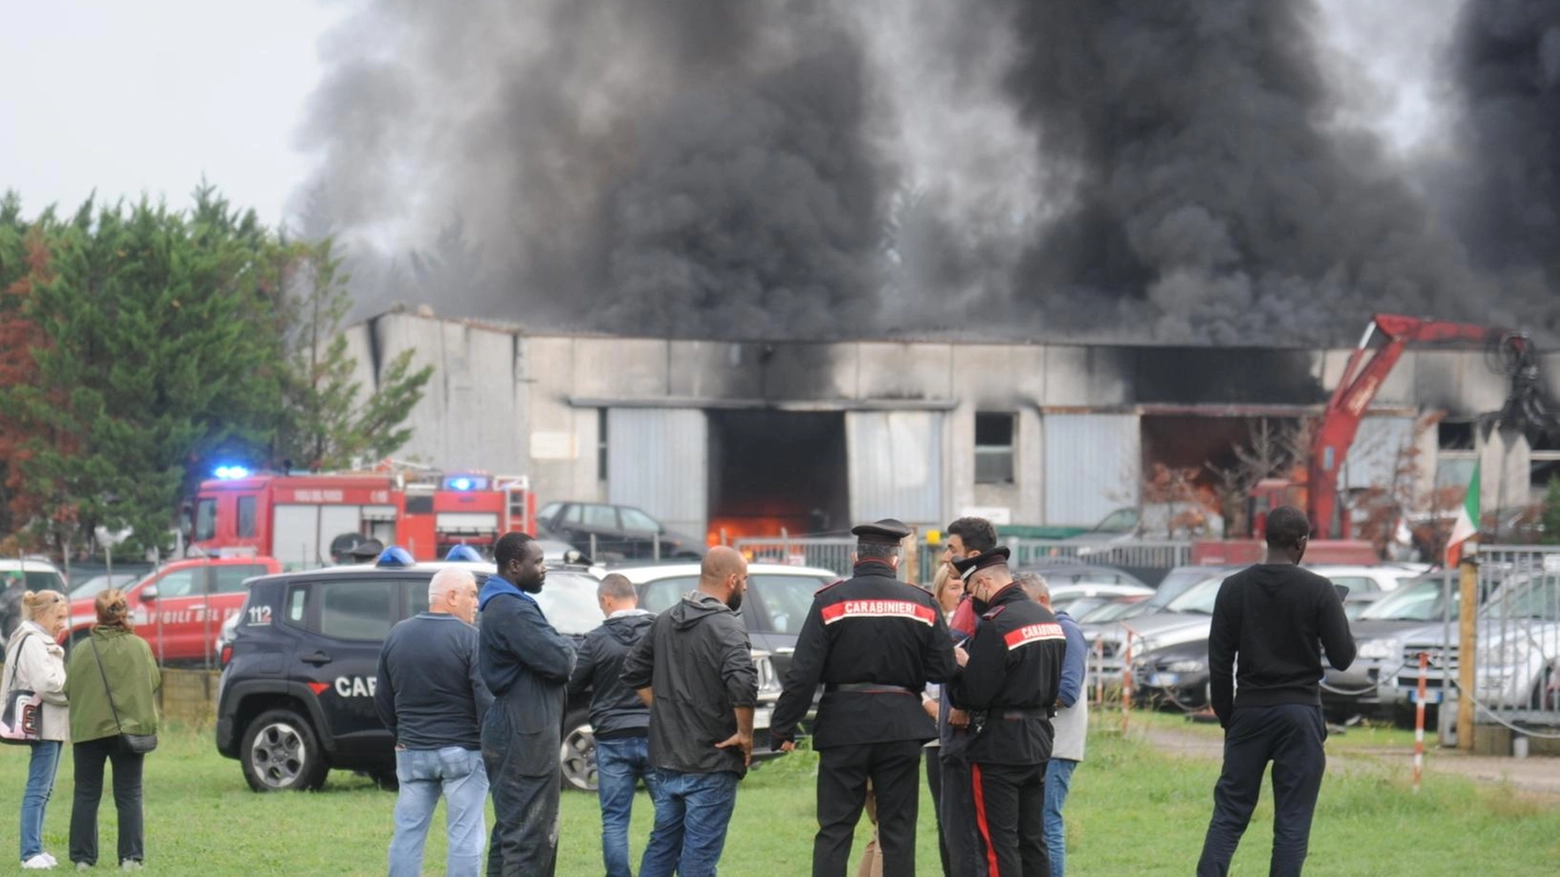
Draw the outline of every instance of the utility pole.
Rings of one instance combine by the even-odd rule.
[[[1478,596],[1478,569],[1475,554],[1465,553],[1459,562],[1460,582],[1459,639],[1457,719],[1456,728],[1458,749],[1472,751],[1474,732],[1476,676]]]

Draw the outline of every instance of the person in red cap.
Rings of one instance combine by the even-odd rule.
[[[920,702],[927,682],[945,682],[955,671],[953,644],[940,608],[925,590],[898,581],[901,542],[912,531],[898,520],[886,519],[852,529],[858,540],[853,577],[819,590],[803,623],[782,694],[773,713],[770,731],[773,747],[789,752],[819,683],[825,686],[815,722],[813,744],[821,758],[817,784],[818,830],[813,851],[813,877],[845,877],[854,833],[865,803],[869,777],[875,795],[884,874],[915,875],[915,844],[922,745],[937,736],[936,726]]]
[[[947,687],[954,706],[971,712],[971,735],[966,749],[982,857],[989,877],[1050,877],[1050,863],[1044,840],[1044,780],[1053,740],[1052,714],[1059,690],[1066,649],[1065,633],[1052,612],[1034,601],[1014,579],[1008,567],[1009,551],[1005,546],[953,563],[972,598],[985,606],[974,635],[955,652],[961,668]]]

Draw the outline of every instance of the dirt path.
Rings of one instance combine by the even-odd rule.
[[[1424,772],[1426,776],[1455,775],[1490,784],[1504,784],[1528,797],[1560,807],[1560,758],[1533,756],[1524,759],[1478,756],[1427,745]],[[1350,745],[1346,736],[1331,738],[1328,743],[1328,771],[1339,772],[1373,765],[1408,777],[1412,769],[1412,751]],[[1216,760],[1222,758],[1222,740],[1213,734],[1140,726],[1132,732],[1164,752],[1183,757]]]

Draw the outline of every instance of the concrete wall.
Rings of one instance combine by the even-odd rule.
[[[597,469],[598,406],[749,407],[844,410],[901,408],[945,410],[943,503],[948,516],[974,505],[1011,507],[1014,520],[1041,520],[1043,416],[1047,411],[1162,411],[1317,410],[1343,370],[1349,351],[1270,350],[953,343],[943,341],[731,342],[523,334],[510,327],[400,314],[385,314],[348,331],[367,373],[379,373],[402,350],[413,350],[415,362],[435,365],[435,375],[413,416],[414,438],[400,455],[443,467],[529,473],[540,499],[605,500],[605,486]],[[1381,388],[1375,404],[1388,409],[1444,408],[1455,419],[1499,409],[1506,379],[1489,371],[1483,352],[1407,353]],[[974,416],[978,410],[1016,413],[1015,485],[974,485]],[[1544,365],[1560,387],[1560,363],[1552,356]]]

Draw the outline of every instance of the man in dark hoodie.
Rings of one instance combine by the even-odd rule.
[[[488,877],[549,877],[555,873],[559,807],[561,729],[566,699],[566,688],[576,660],[574,641],[560,634],[548,623],[533,595],[542,590],[546,572],[542,547],[525,533],[507,533],[495,545],[496,574],[487,580],[480,592],[479,664],[483,680],[495,699],[482,724],[481,744],[494,803],[495,823],[490,843]]]
[[[593,731],[598,772],[598,795],[602,816],[602,848],[607,877],[632,877],[628,845],[628,831],[636,785],[642,778],[653,799],[657,782],[648,753],[649,709],[634,690],[622,683],[624,662],[631,649],[647,634],[655,616],[638,607],[635,586],[622,574],[608,574],[598,586],[598,600],[606,621],[586,635],[569,687],[570,695],[591,691],[589,715]]]
[[[1340,596],[1328,579],[1299,567],[1309,541],[1310,524],[1302,511],[1286,505],[1269,513],[1266,526],[1267,560],[1225,579],[1216,598],[1209,642],[1212,705],[1225,731],[1223,769],[1214,791],[1215,807],[1196,872],[1201,877],[1227,874],[1232,856],[1257,804],[1266,763],[1271,761],[1274,798],[1273,843],[1269,873],[1283,877],[1301,874],[1308,848],[1309,832],[1325,766],[1325,726],[1319,696],[1322,648],[1334,669],[1346,670],[1355,657],[1355,646]],[[1238,656],[1238,694],[1234,689]]]
[[[631,652],[624,665],[623,684],[634,689],[650,707],[649,755],[659,775],[655,796],[655,824],[641,864],[640,877],[708,877],[715,875],[736,797],[736,786],[750,764],[758,678],[746,629],[738,613],[747,585],[747,562],[741,554],[727,546],[712,547],[702,562],[698,589],[655,618],[651,630]]]

